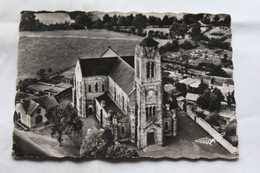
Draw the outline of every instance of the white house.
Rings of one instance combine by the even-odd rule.
[[[52,107],[58,105],[58,103],[54,97],[55,96],[46,96],[35,99],[21,100],[21,102],[17,103],[15,107],[15,120],[26,126],[29,128],[31,128],[35,126],[43,123],[47,121],[46,115],[46,111]]]

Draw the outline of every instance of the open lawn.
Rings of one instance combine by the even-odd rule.
[[[53,72],[57,72],[75,65],[78,58],[91,58],[100,57],[103,52],[110,46],[117,52],[121,55],[133,55],[135,46],[138,43],[144,38],[123,33],[119,33],[105,30],[70,30],[68,31],[59,31],[37,32],[20,32],[20,36],[18,49],[19,53],[18,66],[18,79],[21,79],[33,77],[37,77],[36,73],[40,68],[48,69],[50,66],[53,70]]]

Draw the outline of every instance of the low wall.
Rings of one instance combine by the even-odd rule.
[[[238,154],[238,149],[232,145],[225,139],[224,139],[222,135],[218,133],[215,129],[211,127],[211,125],[206,122],[206,121],[201,118],[195,115],[197,114],[190,109],[192,108],[187,108],[187,115],[192,119],[199,125],[214,138],[218,142],[230,152],[233,154]]]

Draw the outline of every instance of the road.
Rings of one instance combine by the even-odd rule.
[[[14,131],[13,136],[13,140],[15,143],[13,145],[13,155],[16,157],[22,157],[26,156],[35,157],[46,157],[50,155],[46,152],[40,149],[39,146],[33,145],[32,142],[29,141],[24,139],[25,138],[21,136]]]

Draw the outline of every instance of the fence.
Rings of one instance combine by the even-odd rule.
[[[222,135],[220,134],[206,122],[206,121],[199,117],[197,117],[195,113],[189,108],[187,108],[187,115],[192,119],[199,125],[214,138],[218,142],[230,152],[233,154],[238,154],[238,149],[232,145],[225,139],[224,139]]]

